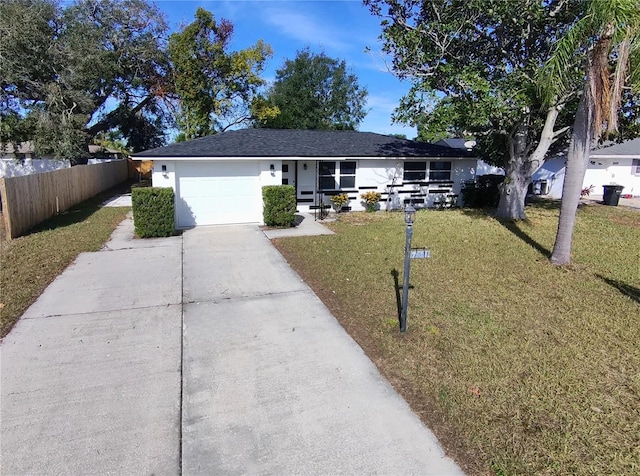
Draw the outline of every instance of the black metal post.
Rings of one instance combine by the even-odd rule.
[[[412,233],[412,224],[407,224],[406,231],[405,253],[404,260],[403,287],[401,316],[400,321],[400,331],[405,333],[406,329],[408,299],[410,272],[410,260]]]

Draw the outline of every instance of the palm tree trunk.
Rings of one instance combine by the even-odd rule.
[[[576,215],[593,137],[593,100],[588,82],[587,81],[577,108],[571,140],[569,147],[566,164],[561,207],[556,239],[550,261],[557,265],[570,264],[572,240]]]

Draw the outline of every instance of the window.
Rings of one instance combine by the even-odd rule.
[[[319,186],[320,190],[333,190],[347,188],[355,188],[356,161],[334,162],[321,161],[319,165]]]
[[[451,181],[451,171],[452,161],[430,161],[429,180],[432,181]]]
[[[340,162],[340,188],[355,188],[356,161],[349,161],[347,162]]]
[[[319,167],[319,186],[320,190],[332,190],[337,188],[335,179],[336,163],[334,162],[320,162]]]
[[[284,173],[288,173],[289,171],[289,165],[287,164],[282,164],[282,172]]]
[[[640,159],[633,159],[632,164],[632,175],[640,176]]]
[[[426,162],[404,162],[404,168],[403,181],[420,181],[426,179],[426,172],[427,166]]]

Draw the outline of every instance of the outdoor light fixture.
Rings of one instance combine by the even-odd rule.
[[[400,319],[400,332],[406,332],[406,326],[408,302],[408,297],[410,274],[411,251],[412,227],[415,221],[416,211],[414,207],[409,203],[404,210],[404,219],[406,226],[406,233],[405,252],[404,263],[403,282],[402,307]]]
[[[163,173],[166,173],[167,170],[167,166],[166,165],[162,165],[161,168]]]
[[[307,170],[308,167],[306,163],[303,164],[303,169],[306,170]]]
[[[405,207],[404,212],[404,219],[406,226],[411,226],[415,223],[416,209],[410,204]]]
[[[270,171],[273,172],[275,171],[275,167],[274,164],[270,164]]]

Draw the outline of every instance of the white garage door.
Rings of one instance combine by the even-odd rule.
[[[262,218],[262,203],[259,176],[260,171],[258,162],[194,162],[176,162],[177,199],[176,203],[178,227],[188,227],[198,225],[228,224],[239,223],[260,222]]]

